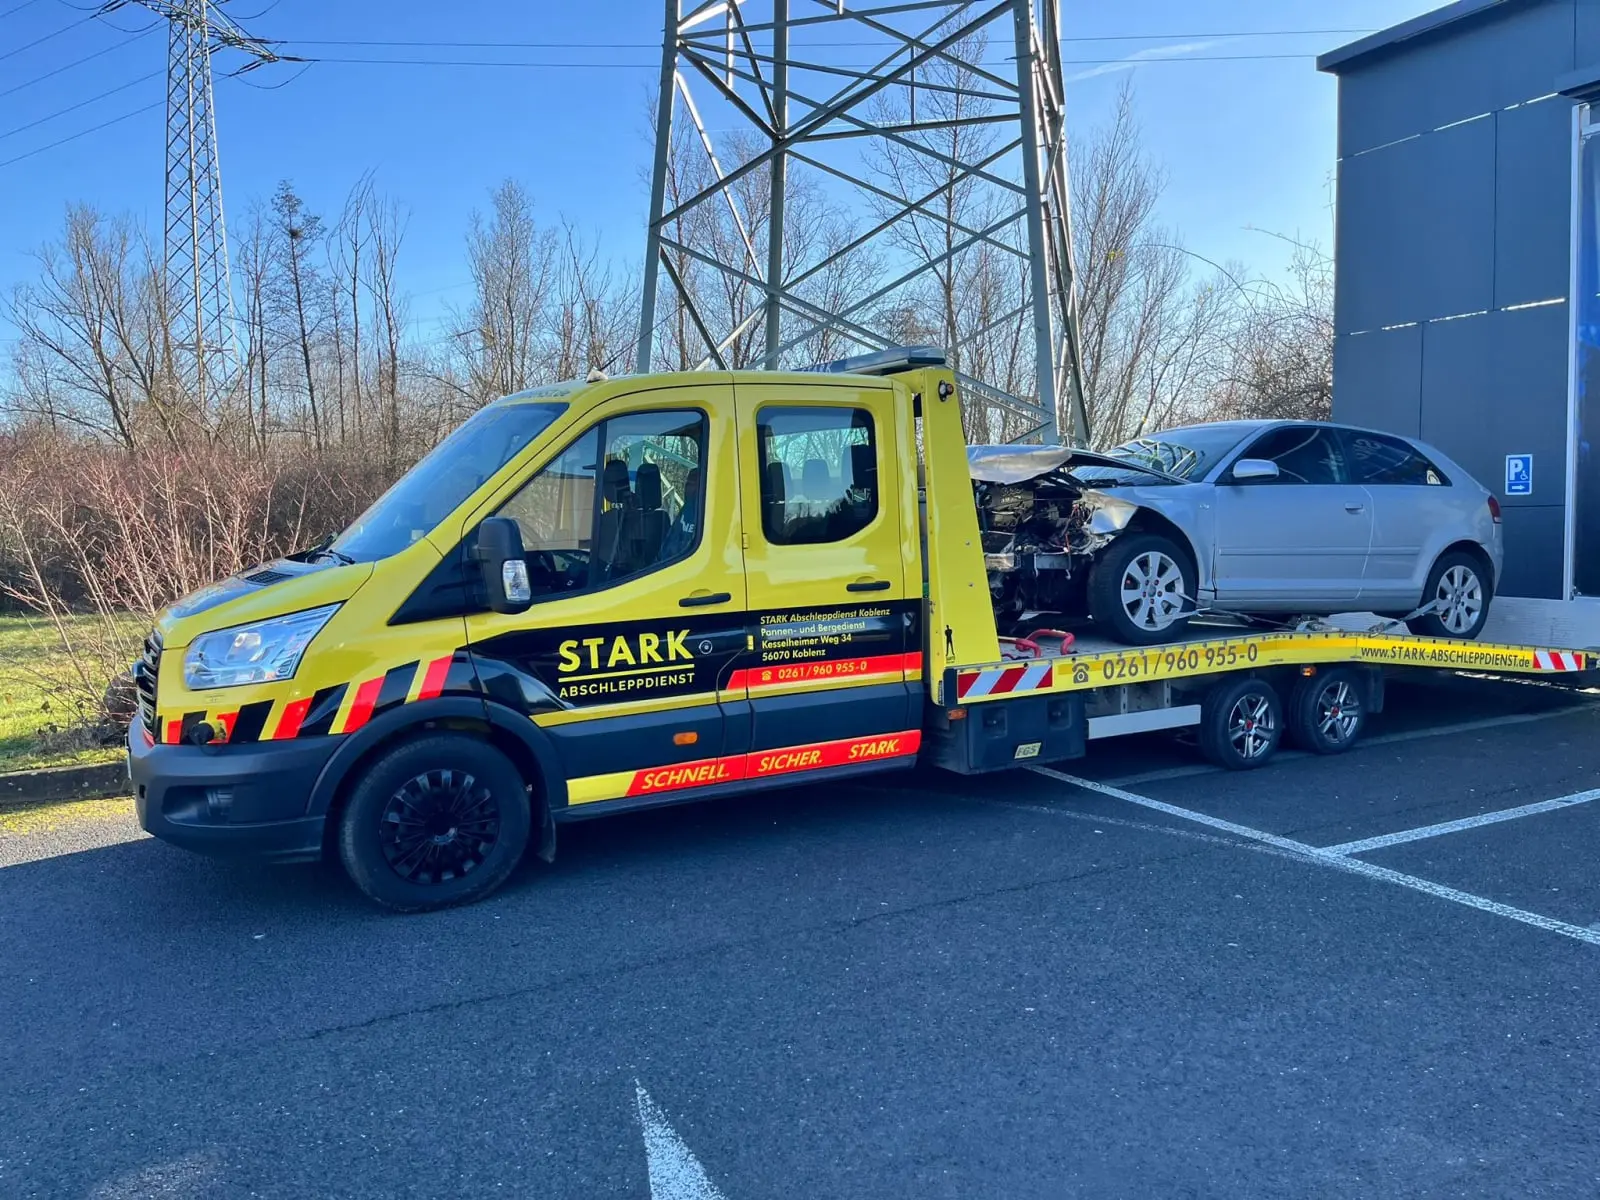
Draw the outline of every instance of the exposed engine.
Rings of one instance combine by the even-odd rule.
[[[1107,494],[1078,486],[1057,470],[1017,482],[973,481],[989,588],[997,620],[1004,631],[1013,632],[1037,625],[1037,617],[1046,614],[1080,615],[1084,610],[1084,587],[1093,557],[1120,534],[1137,510],[1136,505]]]

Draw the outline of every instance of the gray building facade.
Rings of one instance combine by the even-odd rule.
[[[1501,497],[1506,550],[1501,595],[1556,600],[1600,595],[1600,453],[1591,459],[1589,441],[1600,429],[1600,154],[1600,88],[1600,0],[1463,0],[1320,57],[1317,66],[1339,78],[1334,389],[1334,419],[1415,435],[1440,446]],[[1586,420],[1585,392],[1597,400]]]

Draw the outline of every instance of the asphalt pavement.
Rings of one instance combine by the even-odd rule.
[[[1596,996],[1600,991],[1600,807],[1581,798],[1596,780],[1597,697],[1526,684],[1397,685],[1369,743],[1338,759],[1289,756],[1247,776],[1213,772],[1166,736],[1106,743],[1058,776],[884,776],[869,786],[807,787],[566,827],[554,866],[531,863],[486,903],[416,918],[376,913],[332,870],[215,863],[141,836],[122,801],[0,813],[0,1197],[330,1196],[753,1197],[1135,1197],[1592,1196],[1600,1193]],[[1449,822],[1452,830],[1361,850],[1371,840]],[[1559,799],[1563,805],[1506,820],[1485,817]]]

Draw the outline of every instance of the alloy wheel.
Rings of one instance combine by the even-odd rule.
[[[1337,680],[1324,687],[1317,695],[1315,717],[1319,730],[1332,744],[1343,744],[1355,735],[1361,719],[1361,704],[1355,689],[1347,681]]]
[[[1467,633],[1475,626],[1484,606],[1483,588],[1478,576],[1470,567],[1458,563],[1448,568],[1441,576],[1436,589],[1435,603],[1440,621],[1450,633],[1459,635]]]
[[[1182,616],[1185,598],[1181,568],[1170,556],[1159,551],[1150,551],[1134,556],[1125,570],[1121,583],[1121,600],[1125,611],[1134,625],[1143,630],[1159,630],[1167,628]]]
[[[1235,702],[1228,719],[1228,734],[1234,748],[1243,759],[1252,760],[1268,752],[1273,745],[1275,726],[1269,698],[1261,693],[1246,693]]]

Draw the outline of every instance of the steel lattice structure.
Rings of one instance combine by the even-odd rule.
[[[214,108],[211,55],[218,48],[240,49],[251,57],[244,70],[280,59],[266,44],[247,34],[206,0],[111,0],[98,11],[105,13],[134,2],[169,21],[169,46],[165,173],[164,268],[172,310],[170,326],[175,373],[201,414],[229,395],[238,380],[239,362]]]
[[[1088,438],[1081,379],[1056,0],[667,0],[637,367],[649,370],[658,331],[658,293],[665,273],[677,313],[686,314],[711,364],[726,365],[730,346],[749,346],[760,328],[759,365],[793,365],[795,353],[823,332],[863,349],[879,349],[898,340],[883,314],[904,311],[903,299],[942,286],[950,296],[958,265],[982,253],[1012,264],[1014,289],[1007,307],[942,338],[969,395],[1026,419],[1032,432],[1055,442],[1065,424],[1075,442]],[[795,173],[803,170],[822,183],[830,204],[866,204],[873,219],[841,245],[798,251],[784,235]],[[964,370],[979,341],[1007,330],[1022,346],[1028,386],[977,377]],[[838,308],[822,305],[806,286],[863,251],[875,255],[872,287]],[[760,299],[718,325],[684,278],[686,267]],[[709,168],[702,186],[683,196],[675,157],[684,153],[687,118]],[[712,218],[737,232],[733,254],[711,254],[690,232]],[[890,186],[869,164],[894,155],[932,187]],[[962,202],[985,193],[981,224],[967,218]],[[717,154],[717,134],[735,133],[733,157]],[[707,115],[714,111],[732,129],[713,129]],[[944,240],[922,250],[931,228]]]

